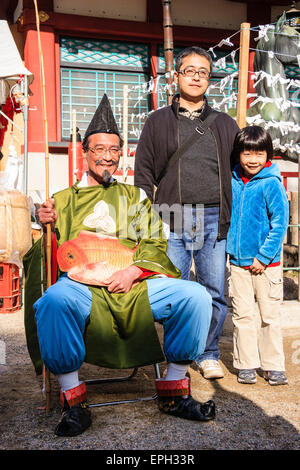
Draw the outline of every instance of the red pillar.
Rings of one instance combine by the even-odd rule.
[[[157,88],[157,59],[158,61],[157,52],[157,44],[152,43],[151,46],[151,52],[150,50],[151,55],[150,74],[152,78],[153,76],[154,82],[154,88],[150,96],[151,96],[151,109],[157,110],[157,103],[158,102],[157,95],[158,97],[156,86]]]
[[[28,150],[32,152],[39,152],[43,151],[45,147],[45,143],[43,99],[42,78],[40,64],[40,58],[38,40],[38,35],[36,29],[28,29],[25,34],[25,44],[24,53],[25,65],[34,75],[34,80],[30,87],[30,89],[33,94],[29,100],[28,140]],[[53,28],[49,27],[43,27],[40,32],[42,50],[45,76],[46,108],[48,132],[48,141],[57,141],[57,127],[56,122],[57,118],[56,101],[56,71],[55,48],[55,36]]]

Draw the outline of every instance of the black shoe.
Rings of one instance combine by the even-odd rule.
[[[61,419],[55,429],[55,434],[58,436],[67,436],[69,437],[76,436],[82,433],[90,426],[92,422],[91,417],[91,413],[84,403],[80,403],[82,404],[75,405],[64,411]]]
[[[168,414],[190,420],[207,421],[211,420],[215,418],[215,403],[211,400],[204,403],[201,403],[193,399],[190,394],[187,398],[179,397],[170,397],[158,398],[158,406],[161,412],[164,412]]]

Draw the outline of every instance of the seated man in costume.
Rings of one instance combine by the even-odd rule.
[[[156,381],[159,408],[162,412],[192,420],[207,421],[215,417],[215,406],[212,400],[203,404],[193,399],[190,393],[189,379],[186,375],[189,366],[204,350],[210,323],[212,310],[211,299],[205,288],[197,283],[180,279],[180,273],[166,255],[166,241],[153,230],[153,219],[161,225],[159,217],[155,215],[150,203],[143,191],[134,186],[117,182],[112,176],[118,167],[122,142],[108,99],[105,94],[86,132],[83,146],[89,169],[79,183],[55,194],[53,198],[43,203],[39,211],[39,217],[42,224],[50,223],[59,247],[66,241],[75,239],[82,230],[95,232],[115,237],[125,246],[134,250],[133,264],[112,274],[101,287],[74,281],[64,272],[60,272],[60,277],[34,304],[36,327],[41,358],[47,369],[57,377],[61,390],[62,417],[55,430],[55,434],[61,436],[73,436],[81,433],[92,424],[90,411],[86,402],[87,396],[85,383],[79,380],[78,372],[84,360],[105,367],[124,368],[164,361],[153,321],[162,322],[164,330],[164,354],[168,364],[165,377]],[[96,213],[100,200],[102,212]]]

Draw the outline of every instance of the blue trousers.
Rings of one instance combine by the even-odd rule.
[[[48,370],[57,375],[78,370],[84,361],[85,355],[85,347],[83,337],[84,330],[90,314],[92,302],[92,295],[87,286],[71,280],[63,274],[53,286],[49,287],[45,293],[34,305],[35,315],[41,355],[43,361]],[[196,282],[165,278],[156,278],[145,281],[147,282],[149,300],[154,320],[162,323],[164,330],[164,352],[168,362],[193,361],[204,351],[212,313],[212,304],[211,297],[203,287]],[[145,337],[145,347],[147,347],[147,341]]]
[[[182,279],[188,280],[190,277],[190,271],[193,258],[194,260],[197,281],[205,287],[212,297],[212,318],[205,349],[195,362],[199,363],[205,359],[219,359],[220,353],[218,345],[227,312],[227,305],[224,295],[224,287],[226,263],[226,256],[225,252],[226,244],[226,240],[217,240],[218,231],[219,207],[210,207],[206,208],[200,207],[184,207],[184,229],[180,235],[171,232],[168,242],[167,253],[174,265],[181,271]]]

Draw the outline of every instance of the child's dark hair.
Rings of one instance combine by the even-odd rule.
[[[272,160],[273,156],[273,148],[272,139],[269,133],[259,126],[248,126],[239,131],[235,138],[233,149],[234,156],[237,162],[239,161],[240,153],[246,150],[258,151],[265,150],[267,153],[267,160]]]

